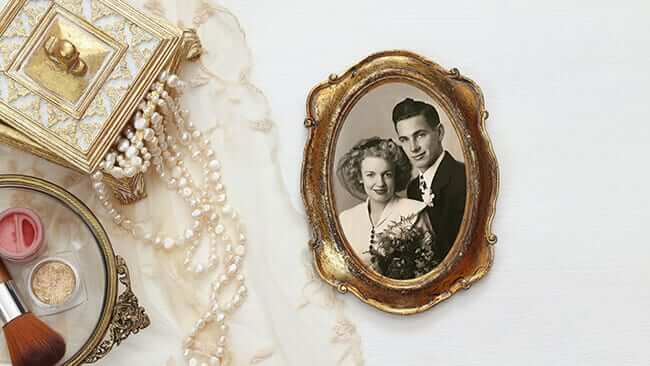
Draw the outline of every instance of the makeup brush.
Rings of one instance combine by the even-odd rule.
[[[62,336],[57,333],[26,309],[16,290],[12,279],[3,262],[0,259],[0,322],[2,322],[6,340],[13,366],[53,366],[65,355],[65,342]]]

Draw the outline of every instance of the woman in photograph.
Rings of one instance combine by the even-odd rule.
[[[428,272],[435,266],[433,252],[435,235],[425,211],[426,204],[420,201],[399,197],[397,193],[405,189],[410,180],[412,167],[401,147],[391,140],[374,137],[360,141],[338,161],[337,174],[344,187],[354,196],[365,201],[340,213],[339,220],[343,232],[352,248],[363,262],[387,277],[402,279],[413,278]]]

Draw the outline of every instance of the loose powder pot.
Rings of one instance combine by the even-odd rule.
[[[52,258],[43,261],[35,266],[30,276],[30,289],[34,298],[43,304],[53,306],[66,304],[75,294],[79,285],[79,280],[76,270],[68,263],[62,259]]]

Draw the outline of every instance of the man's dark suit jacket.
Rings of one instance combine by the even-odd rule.
[[[463,218],[466,198],[466,177],[464,164],[455,160],[449,153],[445,151],[443,158],[433,179],[429,184],[435,196],[433,200],[433,206],[425,209],[428,215],[436,236],[436,244],[434,249],[437,261],[442,261],[450,250],[455,240]],[[407,188],[407,198],[423,201],[419,186],[419,177],[410,182]]]

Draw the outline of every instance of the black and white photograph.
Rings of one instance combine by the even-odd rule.
[[[359,99],[345,119],[336,142],[333,181],[333,191],[340,228],[350,248],[363,264],[382,276],[400,280],[417,278],[428,273],[442,263],[455,242],[464,215],[467,189],[463,150],[456,131],[448,114],[435,99],[419,88],[406,82],[388,82],[373,88]]]

